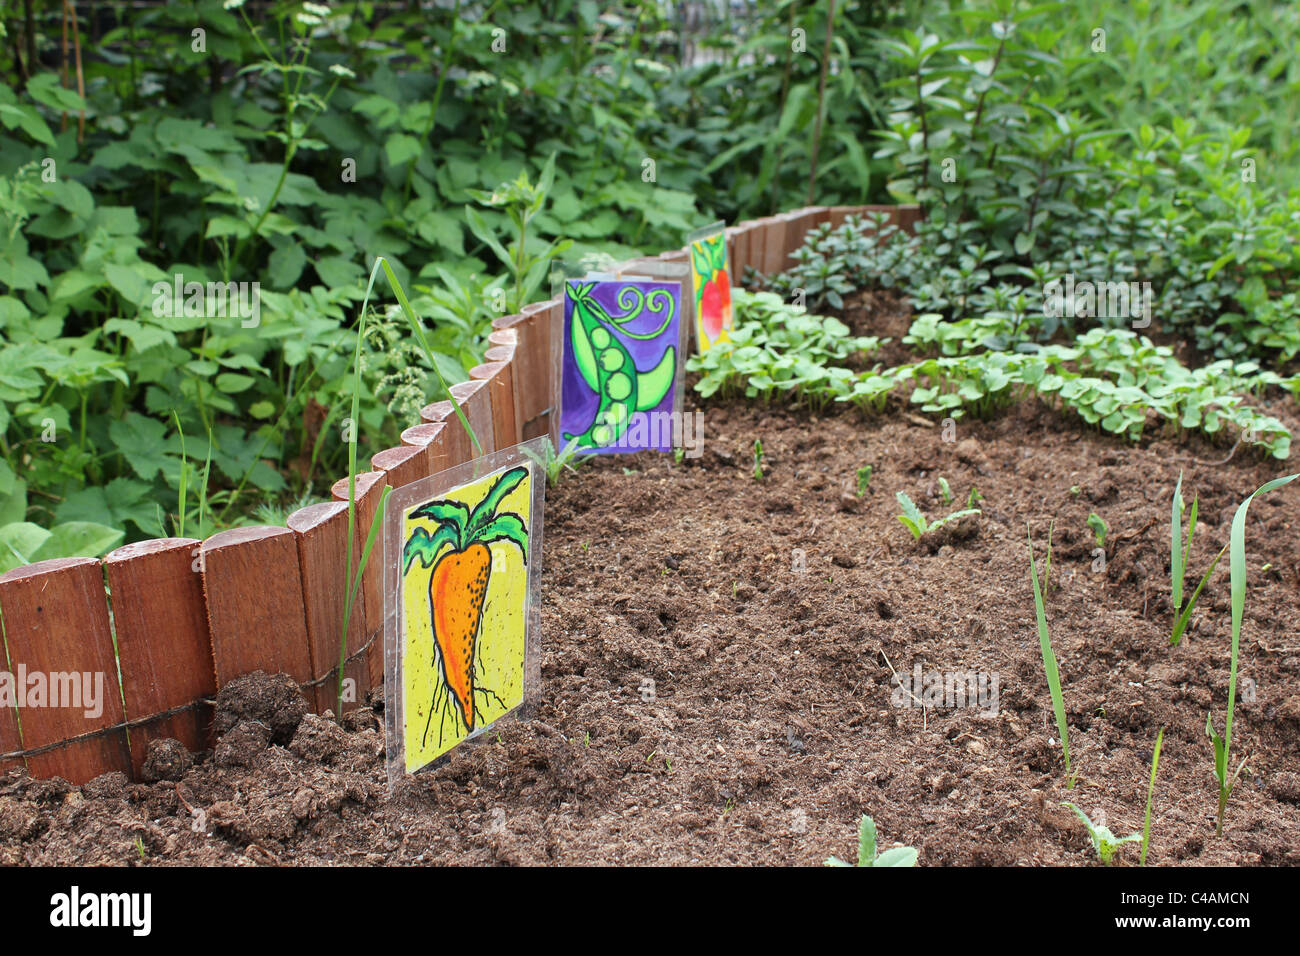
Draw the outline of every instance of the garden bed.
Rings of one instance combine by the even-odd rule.
[[[816,864],[829,855],[852,856],[858,815],[872,814],[885,842],[917,846],[921,865],[1095,863],[1083,825],[1059,801],[1070,800],[1121,835],[1141,829],[1153,741],[1166,728],[1151,826],[1153,864],[1300,864],[1300,691],[1300,488],[1290,485],[1255,502],[1246,539],[1249,573],[1240,675],[1253,681],[1254,701],[1239,696],[1232,753],[1248,763],[1229,804],[1223,838],[1215,838],[1216,786],[1206,712],[1220,724],[1227,695],[1230,633],[1226,563],[1207,587],[1183,645],[1168,647],[1168,506],[1181,468],[1185,495],[1200,494],[1200,523],[1188,576],[1199,580],[1245,494],[1288,468],[1250,453],[1156,439],[1135,447],[1028,401],[987,422],[959,422],[954,442],[895,398],[888,413],[865,424],[852,410],[818,417],[778,408],[706,401],[702,458],[643,455],[595,460],[548,492],[543,585],[543,685],[537,710],[452,753],[445,765],[385,794],[381,721],[368,708],[351,715],[349,733],[281,702],[234,697],[268,692],[254,680],[225,689],[217,727],[233,726],[213,753],[183,772],[156,759],[153,772],[181,778],[140,785],[110,774],[80,788],[13,774],[0,783],[0,863],[765,863]],[[1076,785],[1067,789],[1035,630],[1025,525],[1032,525],[1041,566],[1050,521],[1055,520],[1048,616],[1062,671]],[[986,672],[999,676],[998,710],[898,707],[895,678],[920,665],[924,672]],[[931,518],[962,508],[974,484],[984,513],[938,541],[915,542],[899,522],[895,492],[906,491]],[[892,335],[901,319],[883,297],[844,317],[857,331]],[[1095,570],[1092,512],[1109,525],[1105,571]],[[1296,430],[1295,405],[1279,401],[1264,408]],[[762,439],[764,479],[754,479],[753,440]],[[859,468],[874,469],[865,495],[857,494]],[[938,501],[940,475],[952,486],[953,504]]]

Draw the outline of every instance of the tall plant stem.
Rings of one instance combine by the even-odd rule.
[[[812,205],[815,198],[815,184],[821,135],[824,117],[824,98],[832,43],[835,8],[835,0],[829,0],[828,8],[826,34],[820,71],[817,106],[817,113],[811,154],[807,204]]]

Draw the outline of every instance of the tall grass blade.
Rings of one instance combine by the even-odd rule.
[[[1265,494],[1290,482],[1300,475],[1293,474],[1272,480],[1264,484],[1239,505],[1232,522],[1229,545],[1232,627],[1228,701],[1223,734],[1221,738],[1214,732],[1211,717],[1207,714],[1207,733],[1213,741],[1215,750],[1215,772],[1220,785],[1217,826],[1216,833],[1221,836],[1225,808],[1235,782],[1235,774],[1231,778],[1228,773],[1232,728],[1235,705],[1241,626],[1243,618],[1247,572],[1244,539],[1246,519],[1250,503],[1260,494]]]
[[[1067,725],[1060,680],[1059,667],[1051,645],[1050,636],[1045,614],[1043,595],[1039,583],[1033,548],[1032,533],[1028,532],[1030,565],[1037,624],[1044,667],[1053,705],[1054,715],[1061,741],[1067,778],[1070,774],[1070,758]]]
[[[1164,728],[1160,729],[1154,749],[1149,784],[1142,840],[1140,859],[1140,866],[1145,866],[1148,851],[1151,819],[1151,812],[1159,759],[1161,754]]]
[[[175,531],[177,537],[184,537],[187,502],[187,480],[189,467],[186,452],[184,432],[177,413],[173,409],[173,415],[179,435],[181,448],[181,457],[178,496],[178,513]]]
[[[1182,534],[1183,500],[1181,494],[1183,474],[1180,470],[1173,498],[1171,513],[1171,538],[1170,542],[1171,570],[1171,604],[1176,615],[1182,607],[1183,586],[1185,570]]]

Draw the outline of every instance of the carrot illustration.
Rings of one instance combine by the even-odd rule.
[[[490,544],[503,541],[518,546],[527,562],[528,531],[522,519],[512,512],[498,513],[499,503],[525,479],[528,469],[520,465],[502,474],[474,509],[454,500],[437,500],[424,505],[412,512],[410,516],[428,518],[438,523],[433,535],[423,528],[417,528],[405,543],[403,569],[404,576],[417,558],[425,568],[432,567],[429,587],[431,616],[440,678],[468,732],[478,725],[474,693],[492,693],[475,685],[475,657],[491,570]]]

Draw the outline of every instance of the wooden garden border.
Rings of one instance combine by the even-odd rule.
[[[348,480],[333,485],[334,501],[305,507],[287,518],[287,527],[242,527],[219,533],[205,540],[166,538],[128,544],[102,558],[50,559],[0,575],[0,602],[8,673],[30,672],[102,674],[101,713],[91,718],[81,707],[0,707],[0,772],[23,766],[35,777],[61,776],[76,784],[113,770],[138,777],[149,739],[173,736],[195,751],[210,745],[211,699],[231,679],[258,669],[292,675],[315,711],[322,712],[334,706],[346,557]],[[495,319],[484,362],[451,389],[488,453],[549,432],[551,411],[551,329],[563,316],[559,299],[526,305],[520,313]],[[421,409],[421,420],[401,433],[402,445],[377,453],[357,480],[358,514],[353,551],[357,558],[384,484],[397,487],[470,460],[473,449],[448,400]],[[882,212],[910,232],[921,214],[916,206],[812,207],[738,224],[726,230],[733,280],[737,285],[748,265],[765,274],[784,270],[809,230],[823,223],[840,224],[850,214]],[[358,702],[383,680],[381,565],[369,563],[347,637],[347,676],[355,680]],[[682,259],[685,250],[672,250],[659,258]]]

